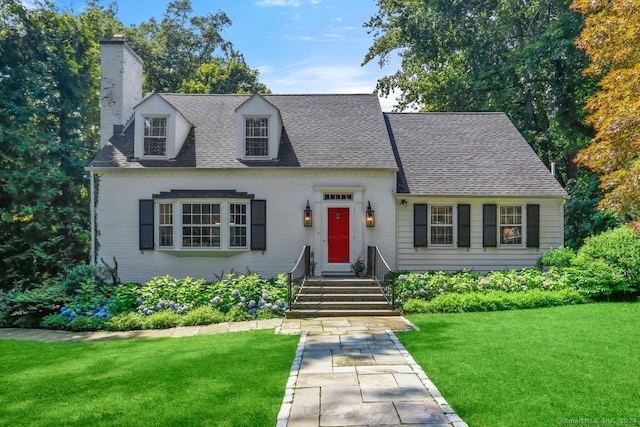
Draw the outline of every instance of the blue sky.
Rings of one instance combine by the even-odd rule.
[[[374,40],[363,26],[378,10],[374,0],[191,0],[195,15],[204,15],[222,10],[233,22],[223,35],[244,55],[249,66],[260,70],[260,80],[275,93],[372,93],[379,78],[395,72],[399,65],[399,59],[394,58],[389,66],[381,70],[376,60],[361,68],[365,55]],[[169,0],[118,0],[119,19],[126,24],[137,24],[153,16],[160,20]],[[61,8],[79,12],[86,3],[82,0],[57,0]],[[393,97],[381,100],[384,109],[389,110],[393,104]]]

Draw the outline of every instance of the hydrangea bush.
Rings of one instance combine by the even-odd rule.
[[[414,273],[405,273],[398,275],[395,281],[397,305],[400,305],[411,299],[428,301],[440,295],[457,294],[503,292],[511,293],[518,292],[526,292],[530,290],[555,291],[572,287],[570,281],[566,275],[560,274],[557,269],[552,268],[544,272],[534,269],[509,270],[492,272],[484,275],[473,271],[465,270],[456,273],[436,272]]]
[[[73,298],[60,307],[59,312],[44,319],[41,325],[53,329],[94,330],[102,327],[114,330],[166,327],[179,325],[186,326],[200,324],[246,320],[254,318],[263,319],[283,316],[288,306],[286,302],[287,294],[286,275],[282,274],[275,279],[267,280],[256,274],[238,275],[233,273],[216,282],[188,277],[179,279],[171,276],[155,277],[144,285],[132,284],[121,284],[110,286],[85,281],[73,290]]]

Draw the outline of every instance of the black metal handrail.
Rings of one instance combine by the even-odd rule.
[[[392,309],[395,309],[396,302],[395,293],[395,282],[393,276],[393,272],[376,246],[367,246],[367,275],[376,281],[384,293],[388,303],[391,305]]]
[[[288,290],[288,305],[290,308],[295,299],[298,291],[302,286],[306,278],[310,276],[311,272],[311,255],[310,246],[305,245],[295,265],[292,270],[288,272],[287,276]]]

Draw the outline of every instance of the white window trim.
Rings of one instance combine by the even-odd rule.
[[[501,204],[497,206],[497,216],[496,220],[497,226],[497,246],[503,248],[525,248],[526,242],[526,226],[527,222],[526,213],[526,204],[514,203],[516,204]],[[514,224],[502,224],[501,219],[501,207],[520,207],[521,211],[521,221],[520,225],[521,231],[521,241],[519,244],[515,244],[501,243],[501,228],[504,226],[518,226]]]
[[[271,115],[251,114],[249,115],[243,115],[242,118],[243,127],[242,140],[242,148],[243,158],[247,160],[271,160],[271,141],[272,137],[271,132]],[[267,154],[263,156],[255,156],[247,155],[247,143],[246,128],[248,119],[267,119]]]
[[[457,204],[453,203],[428,203],[427,222],[427,238],[428,246],[439,248],[455,248],[457,245]],[[431,237],[432,231],[432,226],[437,226],[440,224],[432,224],[432,207],[436,207],[447,206],[452,206],[452,244],[438,244],[432,243]]]
[[[170,144],[172,140],[171,125],[171,120],[170,115],[164,114],[144,114],[144,113],[140,115],[142,120],[141,143],[141,150],[142,158],[147,159],[165,159],[170,158]],[[156,119],[159,118],[165,118],[165,155],[149,155],[145,154],[145,132],[144,134],[145,127],[144,122],[146,118]]]
[[[156,242],[158,242],[157,249],[161,251],[200,252],[213,252],[248,251],[250,247],[251,231],[251,203],[246,199],[163,199],[155,201],[154,210],[155,221],[154,230]],[[182,206],[185,204],[220,204],[220,246],[216,247],[186,247],[182,245]],[[246,246],[231,246],[230,223],[230,204],[243,204],[247,206],[246,211]],[[170,247],[159,246],[160,211],[159,204],[173,204],[173,241],[174,245]]]

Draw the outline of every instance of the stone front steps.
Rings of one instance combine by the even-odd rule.
[[[359,316],[394,316],[398,315],[391,308],[381,290],[374,280],[368,279],[345,279],[311,278],[306,281],[297,298],[286,313],[286,318],[334,317]]]

